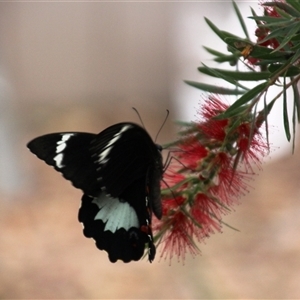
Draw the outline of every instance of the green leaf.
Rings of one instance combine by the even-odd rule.
[[[291,65],[295,63],[300,57],[300,50],[299,48],[293,56],[292,56],[290,61],[289,62]]]
[[[289,122],[288,112],[287,107],[287,101],[286,84],[286,79],[284,78],[283,95],[283,115],[284,127],[286,135],[288,141],[290,141],[291,137]]]
[[[205,17],[204,18],[205,20],[208,25],[216,35],[218,35],[223,41],[225,37],[222,31],[217,28],[210,20]]]
[[[277,50],[280,49],[290,41],[292,37],[296,34],[300,27],[300,22],[291,22],[289,26],[276,28],[277,29],[272,30],[270,34],[260,41],[260,43],[264,43],[264,42],[274,38],[274,39],[278,39],[284,37],[284,41],[282,41],[281,46],[273,50],[273,52],[279,51]]]
[[[266,104],[266,100],[264,100],[264,109],[258,113],[258,118],[262,118],[262,119],[266,120],[267,115],[268,116],[272,109],[276,101],[276,99],[274,99],[268,104]]]
[[[291,6],[286,3],[282,2],[265,2],[267,3],[263,3],[263,6],[277,7],[283,10],[290,15],[296,17],[300,17],[300,10],[297,10],[295,9]],[[285,2],[289,2],[291,1],[287,1]],[[292,0],[294,1],[296,0]]]
[[[279,75],[281,76],[290,77],[295,76],[300,74],[300,68],[295,66],[290,66],[287,71],[283,74]],[[271,64],[268,69],[271,74],[272,72],[272,76],[273,76],[286,66],[286,64]]]
[[[215,77],[217,77],[214,72],[210,71],[213,70],[224,76],[229,77],[235,80],[247,81],[251,81],[266,80],[270,78],[270,72],[247,72],[235,71],[231,71],[220,69],[215,68],[213,69],[208,69],[204,67],[199,67],[198,70],[202,73]]]
[[[247,29],[247,28],[244,21],[239,9],[236,3],[233,0],[232,4],[233,2],[233,6],[239,20],[241,26],[247,38],[250,39]]]
[[[209,53],[215,56],[221,57],[226,56],[228,55],[223,53],[222,53],[211,48],[204,46],[202,47]]]
[[[253,18],[254,17],[258,16],[257,15],[253,8],[251,7],[250,7]],[[258,27],[260,24],[262,23],[260,22],[256,20],[255,20]]]
[[[239,37],[230,33],[226,31],[219,30],[209,19],[205,18],[204,18],[209,27],[225,42],[226,37],[227,38],[231,38],[240,39]]]
[[[276,62],[280,62],[280,61],[284,62],[295,53],[291,51],[286,51],[274,52],[273,49],[267,48],[268,47],[256,46],[258,45],[254,46],[253,47],[251,54],[251,57],[257,58],[262,60],[266,59],[267,60],[273,60]]]
[[[254,46],[254,44],[250,41],[242,38],[229,36],[224,38],[225,43],[229,45],[235,49],[240,50],[248,45]]]
[[[279,14],[279,18],[289,18],[287,19],[291,18],[291,15],[287,13],[283,10],[277,7],[275,9],[278,14]]]
[[[287,3],[291,6],[296,10],[299,12],[300,12],[300,5],[299,1],[295,0],[286,0],[286,4]]]
[[[292,86],[292,88],[294,96],[294,105],[296,112],[297,118],[297,122],[300,123],[300,97],[299,90],[297,84],[298,83],[293,83]]]
[[[297,24],[293,24],[286,28],[290,28],[290,29],[286,34],[284,38],[280,44],[273,52],[277,52],[282,49],[285,45],[287,45],[300,29],[300,22],[295,23]]]
[[[293,56],[286,61],[282,64],[279,63],[277,64],[270,65],[269,70],[270,72],[274,70],[275,71],[271,73],[271,78],[275,78],[279,76],[282,76],[287,77],[286,75],[289,70],[290,69],[291,69],[290,74],[292,74],[296,71],[298,70],[294,69],[298,67],[296,67],[292,66],[291,62],[295,59],[294,58]],[[298,75],[299,71],[299,68],[297,74],[295,75]],[[290,77],[289,75],[288,77]]]
[[[260,28],[267,28],[269,29],[273,27],[286,26],[287,26],[293,21],[290,19],[286,20],[286,19],[275,18],[271,17],[257,17],[257,19],[261,20],[265,19],[269,19],[269,21],[265,23],[262,23],[257,26]],[[272,21],[270,20],[271,18],[272,20]],[[250,18],[252,18],[251,16]]]
[[[214,118],[217,119],[224,119],[233,117],[241,115],[245,114],[244,113],[248,108],[249,107],[244,105],[239,107],[238,107],[233,110],[230,110],[228,113],[228,110],[223,113],[222,113],[216,117]]]
[[[239,55],[230,54],[230,55],[222,53],[211,48],[204,46],[202,47],[209,53],[215,56],[216,56],[213,60],[220,63],[224,62],[228,62],[232,65],[235,65],[237,62],[239,58]]]
[[[211,85],[203,83],[185,80],[184,81],[185,83],[191,86],[204,91],[212,93],[227,95],[240,95],[244,93],[245,92],[238,89],[230,89],[222,87]]]
[[[297,84],[297,82],[296,82],[292,84],[292,86],[294,97],[293,116],[293,153],[294,153],[295,146],[296,130],[296,126],[298,122],[299,125],[300,119],[300,99],[299,90]]]
[[[264,22],[268,24],[264,24],[260,23],[260,26],[264,27],[268,27],[270,23],[271,24],[277,24],[277,25],[282,23],[287,24],[291,22],[291,19],[284,19],[276,17],[266,16],[250,16],[249,19],[252,19]]]
[[[241,55],[237,55],[233,54],[232,55],[228,55],[223,57],[218,57],[213,59],[214,61],[219,63],[228,62],[231,66],[236,65],[240,56]]]
[[[276,52],[273,52],[273,49],[257,45],[252,44],[245,40],[238,38],[226,38],[226,43],[235,48],[235,49],[240,49],[240,47],[235,46],[239,44],[239,45],[244,43],[245,47],[247,45],[251,45],[253,48],[251,52],[251,57],[262,59],[265,59],[276,60],[276,62],[281,60],[285,60],[287,56],[289,56],[294,53],[285,51]]]
[[[202,64],[207,70],[209,72],[214,75],[210,75],[221,79],[222,79],[245,90],[248,90],[248,88],[240,84],[237,80],[233,79],[228,76],[225,75],[227,74],[222,74],[222,73],[217,71],[217,69],[214,69],[209,67],[202,63]]]
[[[269,82],[267,81],[258,85],[252,89],[247,92],[237,100],[227,109],[223,115],[227,115],[238,108],[246,104],[256,97],[268,86]]]

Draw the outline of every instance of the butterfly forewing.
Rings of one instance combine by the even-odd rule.
[[[117,197],[129,186],[141,177],[145,178],[145,175],[149,169],[149,167],[155,163],[155,160],[161,160],[161,154],[146,131],[138,125],[130,123],[119,123],[108,128],[99,134],[91,143],[91,148],[92,156],[96,165],[98,166],[98,177],[99,181],[107,193],[113,197]],[[107,138],[109,135],[110,139]]]
[[[74,186],[82,190],[86,193],[94,195],[99,193],[100,189],[97,179],[97,175],[96,168],[91,158],[89,150],[89,146],[91,142],[96,136],[96,134],[77,132],[65,132],[61,133],[56,133],[44,135],[35,139],[28,143],[28,148],[39,158],[43,160],[48,164],[54,167],[58,171],[62,173],[65,178],[71,181]]]

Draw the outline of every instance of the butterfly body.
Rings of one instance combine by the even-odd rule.
[[[159,219],[161,215],[160,182],[163,172],[163,166],[161,152],[161,147],[155,144],[145,129],[133,123],[118,123],[107,128],[98,134],[78,132],[70,132],[54,133],[38,137],[27,144],[28,148],[41,159],[52,166],[75,186],[83,191],[82,202],[78,217],[84,228],[84,235],[95,239],[97,247],[108,252],[109,258],[113,263],[118,259],[128,262],[132,260],[138,260],[143,256],[145,245],[148,245],[148,255],[150,263],[155,258],[155,247],[153,241],[151,227],[152,211]]]

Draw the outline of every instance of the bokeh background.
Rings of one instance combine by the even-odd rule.
[[[284,141],[279,110],[274,112],[271,134],[272,152],[263,165],[263,169],[251,184],[250,191],[224,220],[239,231],[224,227],[223,232],[214,235],[200,245],[203,255],[193,258],[187,255],[183,265],[174,258],[171,263],[160,258],[160,249],[152,265],[145,260],[129,264],[108,262],[107,253],[96,250],[93,241],[83,237],[81,224],[76,220],[82,193],[27,150],[26,143],[36,136],[51,132],[73,130],[97,132],[114,123],[124,121],[140,122],[131,107],[137,107],[150,134],[154,137],[163,121],[167,108],[171,112],[167,123],[158,138],[160,144],[175,138],[176,128],[173,123],[176,119],[191,120],[197,118],[196,109],[205,94],[184,84],[183,79],[205,81],[197,71],[201,61],[213,66],[211,59],[202,49],[202,45],[226,50],[208,28],[203,19],[205,15],[224,30],[241,33],[230,2],[225,1],[193,2],[101,2],[19,1],[0,3],[0,248],[0,299],[17,298],[46,299],[53,298],[143,299],[258,298],[300,298],[300,198],[299,177],[300,153],[299,146],[291,156],[291,145]],[[246,17],[251,14],[249,7],[257,8],[257,2],[237,2]]]

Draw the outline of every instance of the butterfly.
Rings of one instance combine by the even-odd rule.
[[[109,261],[114,262],[121,260],[125,262],[136,261],[142,258],[146,245],[148,249],[148,258],[151,263],[154,259],[156,251],[151,228],[152,212],[159,220],[162,215],[162,208],[160,192],[160,184],[163,174],[163,161],[161,153],[162,147],[154,143],[152,139],[145,129],[136,124],[127,122],[113,125],[107,128],[98,134],[79,132],[63,132],[47,134],[34,139],[27,144],[28,149],[42,160],[59,172],[76,187],[83,191],[78,217],[79,221],[83,224],[83,232],[85,237],[94,239],[97,247],[108,252]]]

